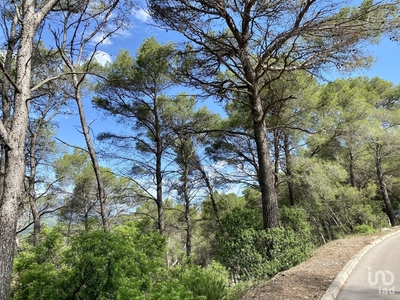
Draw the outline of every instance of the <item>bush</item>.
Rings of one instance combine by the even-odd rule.
[[[59,275],[62,270],[60,264],[64,239],[57,229],[43,228],[41,235],[41,243],[36,247],[29,247],[15,259],[13,271],[15,280],[12,285],[11,299],[20,300],[42,300],[65,299],[65,296],[59,281]]]
[[[294,231],[298,236],[304,242],[307,247],[311,247],[312,230],[313,230],[312,226],[309,221],[308,222],[309,217],[305,209],[298,207],[290,207],[284,206],[280,208],[280,214],[282,226],[286,229],[290,229]]]
[[[120,226],[108,232],[101,230],[94,230],[75,237],[72,242],[71,248],[67,254],[64,262],[71,270],[68,275],[65,283],[70,293],[69,298],[84,299],[134,299],[151,290],[155,281],[163,266],[164,259],[163,255],[164,241],[157,233],[141,234],[134,224],[130,223],[124,226]]]
[[[179,275],[179,279],[186,289],[191,291],[195,299],[214,300],[228,299],[230,291],[228,283],[229,273],[222,265],[216,262],[214,262],[204,268],[197,265],[189,265],[183,268]]]
[[[132,222],[131,224],[117,227],[107,233],[102,230],[93,230],[73,237],[70,248],[63,247],[63,237],[55,230],[49,230],[42,233],[43,239],[38,247],[29,249],[20,255],[15,261],[15,275],[16,281],[13,286],[12,299],[18,300],[35,299],[51,300],[74,299],[88,300],[95,299],[173,299],[181,300],[192,299],[190,291],[186,291],[184,286],[177,281],[169,280],[164,269],[164,258],[165,240],[157,233],[142,234]]]
[[[312,247],[310,243],[304,240],[304,239],[291,229],[275,228],[266,231],[265,238],[268,242],[269,247],[267,251],[269,260],[269,274],[272,276],[282,271],[290,268],[309,258]]]
[[[376,232],[376,231],[372,226],[364,224],[353,227],[355,228],[354,229],[354,233],[357,234],[363,235],[364,234],[372,234]]]
[[[129,299],[166,300],[227,300],[234,299],[228,281],[229,275],[225,268],[216,263],[204,268],[194,265],[186,265],[171,271],[165,268],[164,254],[165,250],[165,240],[156,232],[143,233],[132,223],[105,232],[101,230],[94,230],[72,237],[71,247],[66,247],[62,236],[56,229],[47,229],[43,231],[41,243],[36,247],[30,247],[15,259],[12,300],[60,300],[69,299],[73,300],[110,299],[122,300]]]
[[[226,215],[221,221],[221,230],[217,234],[217,240],[219,244],[219,250],[217,254],[217,260],[230,270],[236,280],[262,279],[270,277],[299,263],[309,257],[312,247],[309,239],[310,225],[306,222],[298,224],[298,228],[292,229],[288,224],[287,229],[279,228],[264,230],[254,225],[252,212],[242,208],[238,208],[233,210],[231,214]],[[306,216],[303,212],[295,211],[303,217]],[[286,220],[289,224],[290,218],[288,213]],[[300,230],[304,230],[303,234]]]

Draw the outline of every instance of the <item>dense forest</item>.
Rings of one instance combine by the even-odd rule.
[[[95,55],[101,45],[132,26],[132,10],[144,4],[128,0],[99,1],[45,0],[3,1],[0,10],[3,42],[0,57],[1,83],[0,156],[0,299],[166,299],[238,299],[250,284],[266,279],[307,259],[316,247],[345,235],[370,233],[387,226],[396,226],[400,219],[400,86],[377,77],[327,76],[332,69],[350,75],[356,69],[370,66],[374,60],[364,48],[386,37],[397,43],[400,6],[397,1],[363,1],[351,7],[344,1],[296,0],[291,1],[229,0],[214,1],[192,0],[148,0],[145,6],[155,27],[180,33],[184,42],[161,43],[154,37],[146,39],[134,54],[122,48],[112,62],[102,64]],[[85,146],[69,143],[59,138],[57,116],[79,115],[80,126],[77,134],[85,140]],[[106,129],[96,133],[87,114],[93,108]]]

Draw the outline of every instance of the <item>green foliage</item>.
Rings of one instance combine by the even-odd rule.
[[[129,223],[106,232],[102,230],[92,230],[73,237],[70,246],[66,246],[63,237],[58,229],[47,229],[43,230],[41,243],[36,247],[29,247],[15,259],[12,300],[40,299],[46,300],[83,299],[111,299],[192,300],[235,299],[235,293],[228,283],[229,274],[227,270],[218,263],[214,263],[204,268],[190,264],[181,266],[171,270],[166,270],[164,261],[165,247],[165,240],[156,231],[144,233],[138,229],[134,223]]]
[[[305,209],[298,207],[290,207],[284,206],[280,208],[280,215],[281,221],[283,228],[290,230],[296,233],[299,240],[303,243],[305,248],[305,252],[308,253],[311,251],[312,246],[311,242],[313,238],[312,235],[312,226],[309,220],[309,216]]]
[[[158,282],[162,282],[162,270],[164,262],[164,240],[156,233],[142,234],[132,223],[124,226],[120,226],[107,233],[101,230],[95,230],[73,237],[71,247],[63,251],[59,251],[62,244],[62,236],[55,230],[43,233],[43,240],[39,246],[24,252],[16,259],[15,270],[18,280],[14,285],[13,299],[140,299],[142,295],[153,291],[153,288],[159,286]]]
[[[229,285],[229,273],[221,264],[214,262],[206,267],[202,267],[190,263],[179,266],[165,273],[164,282],[157,282],[152,293],[146,295],[146,299],[163,300],[233,300],[238,298],[244,289],[243,285],[233,286]]]
[[[194,299],[203,300],[217,300],[228,299],[228,297],[230,292],[228,283],[229,273],[223,266],[218,263],[214,262],[205,268],[195,265],[188,265],[179,270],[179,280],[187,290],[191,291]]]
[[[363,235],[366,234],[371,234],[376,232],[376,231],[372,226],[364,224],[362,224],[354,227],[354,233],[357,234]]]
[[[79,236],[74,239],[66,258],[66,262],[71,268],[71,272],[68,284],[71,290],[75,291],[74,295],[79,299],[94,299],[99,296],[105,299],[133,299],[140,296],[144,292],[152,289],[153,274],[158,274],[157,269],[161,268],[163,264],[163,249],[164,241],[156,234],[151,234],[143,235],[131,224],[118,227],[110,232],[105,232],[101,230],[92,231]]]
[[[62,221],[66,221],[72,224],[77,224],[84,221],[86,229],[93,225],[99,224],[99,219],[95,216],[98,214],[97,209],[99,205],[98,196],[98,188],[94,170],[89,158],[88,154],[76,149],[71,153],[66,153],[59,159],[55,163],[54,169],[61,188],[65,189],[69,192],[71,189],[73,193],[66,193],[63,195],[64,199],[64,207],[58,211],[58,215]],[[137,188],[133,181],[126,178],[117,176],[108,168],[100,167],[104,187],[107,198],[106,205],[110,216],[114,216],[116,211],[128,210],[131,206],[135,204],[135,192]],[[109,218],[114,222],[118,222],[118,218]]]
[[[59,159],[54,163],[54,170],[57,178],[63,186],[74,185],[72,184],[81,183],[83,186],[83,183],[89,181],[93,174],[93,168],[90,163],[90,160],[88,154],[83,152],[82,150],[74,149],[73,153],[66,153]]]
[[[308,225],[303,221],[297,228],[292,224],[294,228],[277,228],[265,230],[262,229],[261,219],[253,212],[249,210],[241,208],[236,208],[221,220],[221,230],[217,234],[217,239],[219,246],[217,258],[224,266],[228,267],[236,279],[243,280],[268,278],[299,263],[308,257],[312,248],[307,234],[310,230]],[[298,234],[295,230],[300,230],[304,227],[306,229],[304,236]],[[296,210],[297,214],[297,218],[301,219],[305,215]],[[291,217],[289,213],[286,217],[287,223],[290,223]],[[296,219],[296,215],[293,215],[292,220]]]
[[[63,244],[63,237],[57,229],[52,229],[44,228],[41,233],[41,243],[36,247],[29,247],[24,251],[15,259],[13,272],[16,274],[16,279],[13,285],[12,299],[19,300],[42,300],[65,299],[65,295],[58,279],[63,270],[60,265],[61,257],[61,251]]]
[[[340,164],[319,159],[302,159],[296,161],[295,174],[295,184],[297,192],[298,201],[301,207],[307,211],[314,225],[315,230],[326,239],[334,239],[353,232],[353,228],[358,225],[365,224],[378,228],[382,226],[385,218],[381,211],[381,207],[374,202],[375,190],[375,186],[367,186],[362,190],[350,186],[347,182],[347,174],[344,168]]]

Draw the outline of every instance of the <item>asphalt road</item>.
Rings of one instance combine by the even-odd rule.
[[[366,300],[389,299],[400,299],[400,233],[396,233],[373,247],[363,256],[349,276],[346,282],[337,296],[336,300]]]

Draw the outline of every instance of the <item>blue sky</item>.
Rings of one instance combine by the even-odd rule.
[[[134,24],[131,30],[123,32],[120,36],[114,37],[99,47],[98,60],[104,61],[112,61],[121,49],[126,49],[130,51],[132,55],[135,55],[136,50],[142,43],[144,39],[154,36],[160,42],[174,41],[178,42],[184,40],[180,35],[171,31],[166,31],[147,24],[151,21],[143,9],[139,9],[134,12]],[[376,76],[396,84],[400,84],[400,63],[398,59],[400,52],[400,45],[385,38],[379,45],[374,45],[368,46],[368,51],[376,58],[376,62],[370,69],[353,72],[350,76],[365,76],[372,77]],[[78,117],[71,116],[67,118],[60,116],[56,118],[60,126],[58,136],[67,142],[75,145],[84,146],[84,140],[83,136],[78,134],[76,128],[79,128],[79,121]],[[97,111],[92,108],[89,96],[85,103],[86,111],[86,115],[88,123],[94,122],[92,126],[94,136],[98,134],[106,128],[109,129],[110,125],[115,126],[111,121],[107,121],[102,118]],[[221,108],[211,102],[210,110],[220,111]]]
[[[353,73],[356,75],[363,75],[371,77],[375,77],[376,76],[391,82],[395,84],[400,84],[400,63],[399,59],[400,51],[400,44],[389,40],[390,39],[386,38],[381,41],[381,44],[369,46],[369,51],[373,54],[376,59],[375,64],[368,70],[361,70]]]

